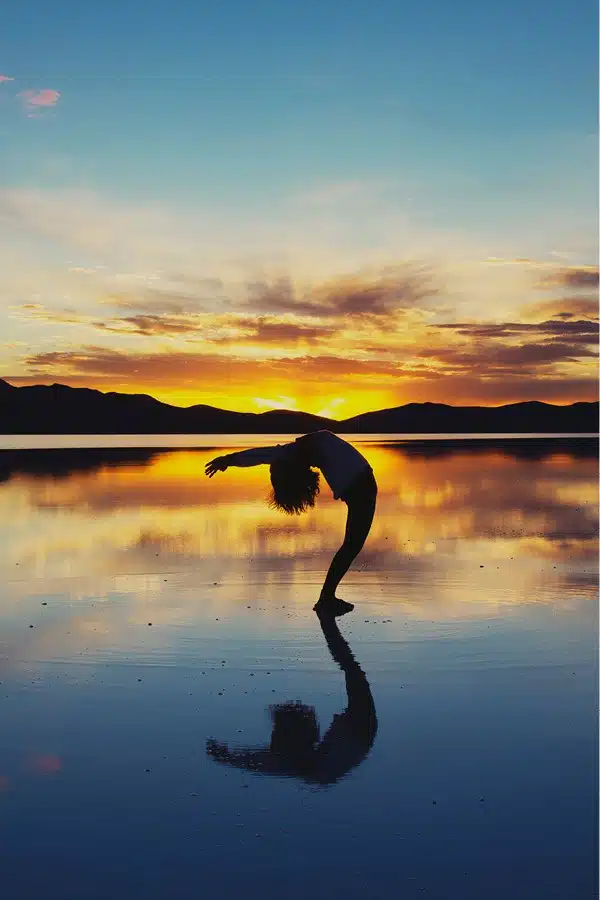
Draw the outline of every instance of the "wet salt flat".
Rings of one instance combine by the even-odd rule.
[[[267,508],[268,469],[230,469],[208,481],[202,471],[214,448],[0,452],[0,885],[9,900],[47,896],[70,900],[204,897],[287,898],[438,898],[580,900],[597,896],[597,453],[594,441],[517,441],[462,445],[388,440],[361,444],[379,480],[378,510],[367,545],[338,592],[356,607],[336,625],[320,624],[312,609],[329,562],[343,535],[346,508],[323,487],[316,509],[293,519]]]

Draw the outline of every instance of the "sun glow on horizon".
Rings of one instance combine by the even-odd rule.
[[[253,397],[252,400],[261,412],[275,409],[290,410],[298,410],[297,402],[294,398],[285,396],[280,396],[275,399],[270,399],[257,397]]]
[[[136,389],[136,392],[148,393],[159,401],[182,408],[202,404],[230,411],[249,413],[260,413],[272,410],[286,410],[306,413],[336,420],[341,420],[369,412],[401,405],[408,401],[395,397],[391,392],[387,393],[375,391],[357,391],[344,397],[319,394],[294,397],[283,394],[270,394],[265,391],[265,396],[246,396],[241,394],[214,392],[208,394],[203,391],[159,390],[150,387]],[[132,389],[124,386],[114,389],[131,394]],[[343,385],[337,383],[334,388],[343,389]]]

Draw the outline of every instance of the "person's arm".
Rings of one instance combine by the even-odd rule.
[[[266,447],[259,447],[237,452],[230,454],[225,457],[228,466],[245,467],[250,467],[263,464],[270,464],[277,456],[282,449],[280,445]]]
[[[225,471],[229,466],[242,467],[250,467],[263,464],[270,464],[276,457],[281,450],[281,446],[276,446],[252,448],[244,451],[237,452],[216,458],[207,463],[205,467],[205,472],[210,478],[214,475],[216,471]]]

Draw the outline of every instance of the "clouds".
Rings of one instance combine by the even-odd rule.
[[[174,396],[229,408],[248,408],[255,396],[289,396],[293,384],[298,408],[315,411],[330,407],[334,398],[361,397],[360,410],[427,400],[460,403],[510,402],[534,398],[559,401],[596,397],[595,375],[598,323],[573,315],[578,306],[552,299],[554,315],[539,321],[447,319],[451,310],[440,273],[413,263],[403,263],[297,286],[291,276],[245,282],[237,293],[223,279],[183,277],[177,286],[173,275],[130,281],[140,286],[128,292],[108,294],[94,309],[78,315],[72,307],[50,309],[39,303],[22,304],[21,313],[40,322],[80,326],[81,340],[31,353],[22,360],[29,378],[120,390],[144,390],[172,403]],[[92,331],[107,336],[105,347],[88,338]],[[357,412],[355,400],[344,407],[348,415]],[[220,308],[214,302],[215,291],[225,304]]]
[[[9,188],[0,190],[0,213],[10,224],[14,231],[19,231],[30,238],[48,238],[62,245],[72,253],[82,251],[95,257],[95,272],[99,265],[124,265],[128,268],[146,273],[152,273],[173,247],[174,224],[168,217],[150,206],[128,206],[116,204],[87,188],[50,189],[28,188]],[[182,255],[190,250],[183,237],[175,239]]]
[[[429,270],[412,264],[403,264],[359,273],[296,288],[291,277],[226,285],[223,281],[214,278],[187,280],[189,289],[174,286],[175,277],[164,273],[162,287],[159,280],[139,281],[139,287],[125,292],[111,292],[100,298],[94,309],[88,309],[80,318],[81,324],[118,335],[133,334],[143,337],[173,336],[234,346],[238,344],[287,345],[303,342],[311,343],[344,337],[345,341],[351,343],[364,339],[368,331],[373,339],[376,332],[395,333],[398,341],[410,320],[414,328],[427,316],[424,307],[430,307],[439,290]],[[72,308],[50,309],[41,304],[26,304],[19,308],[38,320],[59,321],[76,313]],[[117,316],[104,314],[110,309],[134,314]]]
[[[117,335],[135,335],[143,337],[181,337],[188,341],[197,342],[201,341],[207,345],[231,345],[255,344],[263,348],[271,345],[278,347],[307,343],[312,344],[331,337],[337,332],[336,326],[311,324],[262,316],[255,317],[231,314],[222,315],[194,313],[166,314],[142,313],[133,316],[113,317],[102,320],[97,319],[92,315],[79,314],[73,309],[49,309],[39,303],[26,303],[15,309],[15,315],[47,323],[80,325]]]
[[[583,316],[594,321],[598,322],[598,303],[597,299],[575,296],[535,302],[522,306],[520,312],[524,319],[544,320],[550,317],[554,317],[566,320]]]
[[[38,116],[44,111],[56,107],[60,98],[60,92],[46,88],[38,90],[26,90],[18,93],[18,96],[22,102],[24,110],[29,117],[34,117]]]
[[[361,255],[348,265],[294,264],[294,256],[281,253],[277,264],[262,256],[257,243],[254,255],[234,254],[241,231],[223,220],[215,232],[210,218],[199,213],[175,215],[160,207],[118,203],[89,189],[28,189],[0,190],[0,218],[11,241],[24,240],[1,251],[3,294],[7,299],[4,333],[11,339],[3,367],[4,376],[24,382],[32,378],[130,391],[146,390],[170,402],[202,402],[240,409],[253,408],[253,397],[289,397],[293,388],[297,407],[316,412],[342,396],[348,416],[367,409],[425,400],[464,403],[527,399],[593,399],[597,309],[589,292],[597,269],[532,259],[412,257],[402,249],[378,262]],[[44,254],[59,247],[65,264],[43,268]],[[20,271],[11,283],[9,275],[15,257]],[[286,234],[293,247],[295,233]]]
[[[21,108],[28,118],[39,118],[57,106],[61,95],[59,91],[46,87],[33,89],[31,88],[19,91],[14,95],[20,103]],[[15,82],[16,78],[4,74],[0,74],[0,85],[7,85],[8,83]]]
[[[297,381],[300,371],[303,379],[322,380],[330,377],[349,376],[392,375],[398,370],[395,363],[354,360],[322,354],[311,356],[289,357],[269,360],[268,368],[260,358],[237,358],[225,353],[208,353],[194,350],[162,352],[155,351],[139,352],[109,350],[103,347],[91,345],[77,350],[55,351],[31,354],[27,360],[28,367],[39,377],[51,372],[61,377],[89,375],[98,376],[99,380],[109,382],[132,378],[151,385],[176,384],[182,379],[226,378],[230,382],[245,382],[249,377],[256,383],[257,377],[267,368],[272,374],[291,382]]]
[[[533,323],[514,322],[498,323],[442,323],[430,327],[442,330],[450,330],[469,338],[507,338],[522,335],[541,335],[553,338],[567,338],[584,343],[595,343],[598,333],[598,325],[588,320],[564,320],[560,318]]]
[[[83,348],[31,354],[26,360],[30,376],[7,378],[17,384],[56,381],[108,390],[142,390],[174,403],[173,395],[230,409],[251,409],[250,396],[290,396],[292,389],[298,408],[309,412],[324,408],[335,397],[350,398],[344,407],[345,414],[409,402],[445,402],[458,405],[512,402],[527,399],[539,399],[551,402],[571,402],[577,399],[597,399],[597,380],[594,368],[587,375],[579,363],[570,373],[557,374],[556,365],[593,354],[568,344],[531,343],[513,346],[441,347],[416,347],[402,359],[398,353],[383,359],[344,357],[313,347],[300,354],[281,354],[270,359],[263,350],[258,356],[243,356],[238,353],[177,349],[145,352],[126,349],[118,351],[92,345]]]
[[[143,336],[162,335],[180,335],[197,334],[200,329],[193,316],[183,317],[139,314],[135,316],[116,318],[105,321],[94,322],[94,327],[118,334],[131,333]]]
[[[105,297],[100,298],[100,302],[104,305],[123,310],[127,310],[155,316],[164,315],[180,316],[193,314],[210,309],[213,304],[211,300],[218,299],[221,305],[229,305],[228,299],[218,295],[214,297],[211,291],[216,290],[214,285],[223,285],[215,279],[207,279],[199,280],[197,292],[180,290],[168,286],[164,287],[154,286],[144,287],[137,292],[123,293],[112,293]]]
[[[592,266],[566,267],[557,270],[543,280],[543,284],[563,286],[568,288],[597,290],[599,285],[599,271],[598,267]]]
[[[488,342],[473,349],[452,348],[436,349],[423,348],[417,355],[424,358],[435,359],[447,370],[466,369],[481,375],[491,372],[522,375],[524,371],[514,368],[518,366],[535,367],[544,366],[561,361],[574,361],[583,357],[596,358],[596,354],[589,349],[565,343],[538,342],[504,346]]]
[[[257,293],[278,292],[285,301],[285,281],[290,277],[302,301],[302,291],[297,285],[336,278],[340,272],[358,271],[358,282],[370,279],[369,266],[379,272],[386,264],[431,257],[459,244],[457,235],[435,234],[418,223],[408,224],[402,214],[384,215],[377,211],[367,216],[337,213],[326,216],[318,209],[296,210],[282,201],[267,214],[262,201],[254,208],[224,212],[201,201],[176,210],[144,199],[129,203],[85,187],[42,188],[30,186],[0,190],[0,216],[6,217],[13,233],[17,233],[30,243],[42,239],[54,242],[57,250],[67,255],[73,270],[105,266],[108,272],[174,273],[176,282],[183,286],[182,277],[196,284],[203,279],[256,284]]]
[[[232,335],[212,339],[217,343],[229,343],[233,344],[248,343],[255,343],[261,346],[267,345],[286,346],[302,343],[315,344],[332,336],[336,331],[335,327],[324,325],[308,325],[290,321],[279,321],[260,316],[256,318],[238,318],[231,321],[237,331]]]
[[[353,321],[367,318],[373,325],[376,320],[390,320],[398,311],[416,308],[418,304],[436,297],[440,290],[434,283],[432,274],[427,268],[408,263],[403,265],[385,266],[378,271],[372,270],[330,280],[299,293],[290,277],[281,277],[270,282],[266,280],[248,283],[248,305],[258,311],[274,313],[293,313],[304,316],[322,318],[336,318],[351,317]]]
[[[439,374],[454,375],[467,374],[484,378],[542,378],[548,375],[574,375],[573,371],[565,371],[564,367],[584,369],[586,360],[597,360],[596,348],[598,332],[596,323],[585,321],[555,319],[537,323],[442,323],[430,326],[435,335],[448,334],[450,338],[448,344],[436,342],[419,350],[417,355],[436,364]],[[590,379],[594,376],[590,370]]]
[[[551,317],[554,328],[559,328],[555,321],[559,319],[569,323],[563,330],[579,330],[579,326],[573,323],[573,320],[584,318],[595,323],[588,333],[597,337],[599,308],[598,299],[599,270],[597,266],[571,266],[553,269],[540,280],[539,286],[543,291],[553,290],[557,295],[551,299],[538,299],[522,306],[519,312],[525,320],[543,321]]]

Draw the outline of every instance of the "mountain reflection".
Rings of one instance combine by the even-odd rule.
[[[223,448],[215,446],[194,450],[187,448],[81,448],[0,450],[0,481],[7,481],[16,476],[64,477],[123,466],[144,468],[152,465],[161,457],[179,455],[182,460],[192,452],[203,456]],[[457,456],[485,456],[491,453],[500,454],[507,459],[522,460],[547,460],[558,455],[575,460],[598,460],[599,442],[594,438],[507,438],[499,436],[465,440],[444,438],[429,440],[403,440],[393,441],[379,440],[370,446],[411,459],[434,460]],[[248,446],[252,446],[252,436],[248,437]],[[281,440],[274,435],[274,441]]]
[[[230,748],[228,744],[211,739],[207,741],[206,754],[218,763],[258,774],[294,777],[306,783],[321,786],[333,784],[341,780],[366,759],[374,742],[377,731],[377,720],[375,706],[368,681],[332,616],[321,616],[319,621],[332,658],[344,672],[347,695],[347,708],[335,717],[322,739],[315,708],[297,702],[273,705],[269,708],[272,724],[271,740],[268,746]]]
[[[305,604],[301,586],[321,581],[344,530],[344,508],[323,489],[314,510],[299,518],[279,515],[267,506],[268,473],[265,467],[229,470],[226,478],[209,481],[204,475],[204,465],[220,448],[113,450],[0,451],[0,577],[17,595],[31,580],[85,577],[90,591],[115,589],[104,582],[123,575],[151,579],[166,593],[165,575],[185,577],[190,592],[178,595],[187,615],[196,615],[197,588],[224,581],[232,586],[230,593],[220,589],[220,608],[248,603],[234,585],[267,582],[288,593],[290,602]],[[464,440],[438,454],[437,440],[428,445],[365,443],[360,447],[376,472],[379,488],[378,507],[369,539],[350,578],[373,587],[372,603],[395,583],[399,604],[427,604],[432,615],[475,615],[485,597],[492,603],[504,603],[517,592],[521,602],[532,602],[547,580],[547,572],[556,570],[556,600],[579,587],[577,566],[591,570],[597,559],[598,509],[597,442],[547,440],[543,458],[509,448],[501,438],[481,447]],[[495,579],[484,585],[471,578],[480,567]],[[426,583],[431,589],[426,602],[419,587]]]
[[[25,450],[0,450],[0,482],[5,482],[17,476],[67,478],[78,473],[89,473],[98,472],[106,468],[115,468],[123,466],[149,466],[157,455],[156,451],[140,448],[121,448],[79,449],[65,448],[65,449]]]
[[[555,438],[549,439],[530,437],[525,438],[499,437],[474,438],[467,441],[463,439],[417,440],[388,443],[383,441],[380,445],[411,458],[438,459],[466,453],[471,456],[479,456],[488,454],[492,451],[500,453],[505,457],[517,460],[544,460],[559,454],[578,459],[597,459],[599,454],[598,440],[594,438],[577,438],[568,436],[563,438]]]

